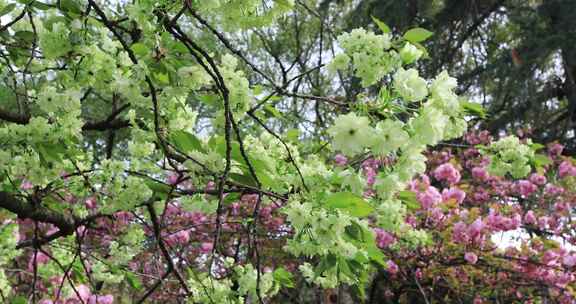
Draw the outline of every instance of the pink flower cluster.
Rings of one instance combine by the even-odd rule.
[[[376,243],[378,247],[384,249],[395,243],[396,241],[395,237],[390,233],[380,228],[374,228],[374,232],[376,233]]]
[[[39,302],[39,304],[79,304],[83,303],[88,304],[114,304],[114,296],[109,294],[107,295],[99,295],[93,294],[88,286],[82,284],[74,288],[76,294],[72,297],[65,300],[60,299],[56,300],[44,299]]]
[[[573,165],[570,161],[566,160],[560,164],[560,165],[558,169],[558,176],[561,178],[572,176],[572,177],[576,176],[576,166]]]
[[[455,243],[464,244],[474,244],[481,245],[485,239],[483,231],[486,226],[480,217],[478,218],[469,225],[461,221],[454,224],[452,232],[452,239]]]
[[[451,185],[455,184],[459,182],[461,178],[460,172],[450,163],[446,163],[439,166],[434,170],[433,174],[436,179],[441,181],[445,181],[449,184]]]

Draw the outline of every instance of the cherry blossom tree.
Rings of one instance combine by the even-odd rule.
[[[494,141],[487,132],[469,131],[469,118],[484,115],[481,107],[454,93],[458,82],[445,71],[428,80],[420,76],[417,63],[429,56],[422,43],[434,33],[418,27],[397,35],[376,18],[377,32],[360,28],[340,33],[323,29],[319,37],[302,32],[299,16],[324,29],[324,20],[313,8],[314,1],[151,1],[119,2],[62,0],[51,2],[25,0],[0,3],[1,24],[0,179],[0,298],[7,303],[334,303],[355,302],[392,303],[574,302],[576,255],[571,217],[576,169],[573,159],[562,155],[561,145],[542,146],[523,136],[503,136]],[[350,96],[341,84],[358,80],[365,92]],[[281,52],[279,42],[295,44],[298,52]],[[507,232],[507,241],[496,239]]]

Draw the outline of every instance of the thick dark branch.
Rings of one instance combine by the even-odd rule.
[[[64,232],[73,232],[76,226],[75,219],[53,211],[46,208],[40,205],[34,205],[30,202],[22,200],[10,193],[2,191],[0,191],[0,207],[18,215],[19,218],[30,219],[41,222],[50,223],[54,225]]]
[[[115,130],[130,127],[130,123],[128,120],[120,119],[116,119],[108,121],[108,120],[97,122],[87,122],[83,125],[82,129],[86,131],[87,130],[96,131]]]
[[[117,116],[125,110],[131,105],[129,104],[125,104],[112,112],[106,119],[98,122],[86,122],[82,128],[84,130],[96,130],[100,131],[113,129],[112,130],[128,127],[130,126],[130,122],[126,120],[121,119],[117,119]]]
[[[23,18],[26,14],[27,9],[23,9],[20,14],[11,21],[9,22],[5,25],[1,27],[0,28],[0,33],[3,32],[16,23]]]
[[[28,123],[30,119],[30,117],[8,112],[9,111],[0,110],[0,120],[1,120],[23,125]]]
[[[82,126],[82,130],[90,130],[97,131],[114,130],[119,129],[126,128],[130,126],[130,121],[123,119],[116,119],[120,112],[127,108],[129,106],[127,105],[118,109],[121,111],[116,111],[109,116],[105,119],[101,121],[93,122],[87,122]],[[22,125],[28,124],[30,120],[30,117],[13,113],[7,112],[9,111],[0,110],[0,120]]]
[[[7,210],[12,213],[16,214],[20,219],[30,219],[36,221],[55,225],[59,230],[47,236],[36,239],[24,240],[17,244],[17,248],[21,248],[33,246],[38,247],[47,244],[53,240],[73,234],[77,227],[87,224],[100,217],[107,216],[102,214],[95,214],[82,219],[56,212],[45,207],[40,204],[35,204],[29,201],[20,198],[10,193],[4,191],[0,191],[0,208]]]

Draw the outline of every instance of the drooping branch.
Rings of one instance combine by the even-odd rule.
[[[83,126],[82,125],[82,130],[87,131],[97,131],[114,130],[119,129],[126,128],[130,126],[130,122],[128,120],[116,118],[120,113],[122,111],[116,111],[103,120],[94,122],[85,122]],[[31,118],[31,116],[21,115],[4,110],[0,109],[0,121],[4,121],[22,125],[28,124]],[[119,108],[123,110],[128,106]]]
[[[60,230],[43,237],[20,241],[17,246],[18,249],[32,246],[39,247],[59,238],[72,235],[78,227],[88,224],[98,218],[107,216],[99,213],[83,218],[79,218],[51,210],[37,202],[33,202],[29,200],[18,197],[11,193],[4,191],[0,191],[0,208],[15,214],[22,219],[28,219],[40,222],[52,224]]]
[[[68,232],[72,233],[76,227],[76,221],[73,217],[64,215],[53,211],[40,205],[34,204],[31,202],[26,201],[19,198],[10,193],[4,191],[0,191],[0,207],[9,211],[15,214],[20,218],[33,220],[52,224],[59,228],[63,233]]]

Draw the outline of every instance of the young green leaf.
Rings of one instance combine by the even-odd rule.
[[[464,101],[463,102],[459,102],[463,110],[467,112],[468,114],[472,115],[485,119],[486,117],[485,109],[483,108],[481,104],[472,102],[468,102]]]
[[[182,152],[187,153],[194,151],[206,152],[202,145],[201,141],[194,135],[188,132],[184,131],[176,131],[172,132],[170,137],[173,144]]]
[[[353,216],[360,217],[364,217],[370,214],[375,209],[361,197],[354,194],[350,192],[337,192],[329,195],[326,199],[328,208],[339,209],[348,213]]]
[[[16,6],[16,4],[14,3],[12,3],[5,6],[0,9],[0,16],[3,16],[10,13]]]
[[[398,199],[404,203],[409,210],[416,210],[420,208],[420,205],[417,200],[416,195],[414,192],[406,190],[407,191],[402,191],[398,193]]]
[[[409,30],[405,33],[403,37],[408,41],[416,43],[421,42],[426,40],[433,35],[433,32],[431,32],[423,28],[415,28]]]
[[[293,274],[288,271],[282,267],[278,267],[273,273],[273,276],[274,280],[280,284],[281,286],[285,286],[289,288],[293,288],[294,287],[293,278]]]
[[[376,24],[380,30],[384,33],[390,33],[391,31],[391,30],[388,25],[384,23],[384,22],[373,16],[371,16],[372,19]]]

